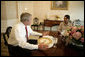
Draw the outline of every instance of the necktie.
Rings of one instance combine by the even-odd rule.
[[[27,26],[25,26],[26,33],[26,37],[28,41],[28,33]]]

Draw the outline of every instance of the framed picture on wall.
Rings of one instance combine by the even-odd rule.
[[[52,1],[51,4],[51,9],[54,10],[68,10],[68,1]]]

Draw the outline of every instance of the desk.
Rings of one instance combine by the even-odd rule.
[[[62,22],[64,21],[58,20],[44,20],[44,24],[43,31],[45,27],[45,26],[50,27],[50,31],[52,27],[53,26],[58,25]]]
[[[31,56],[79,56],[82,55],[82,54],[85,51],[75,50],[76,49],[70,48],[70,47],[64,45],[64,43],[61,41],[61,37],[58,37],[59,40],[58,40],[58,42],[56,46],[57,46],[57,48],[54,48],[54,47],[50,48],[48,50],[45,50],[45,51],[35,50],[30,52],[32,52],[32,55]],[[57,32],[52,32],[51,30],[50,35],[52,35],[52,36],[57,37],[57,34],[56,34]],[[84,54],[83,54],[84,55]]]

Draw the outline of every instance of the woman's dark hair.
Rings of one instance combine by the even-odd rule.
[[[70,20],[70,16],[68,15],[63,16]]]
[[[9,34],[11,31],[12,27],[10,26],[8,27],[7,28],[5,34],[7,34],[8,39],[9,38]]]

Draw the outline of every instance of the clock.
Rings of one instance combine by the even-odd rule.
[[[34,25],[38,25],[39,23],[39,19],[37,17],[33,19],[33,23]]]

